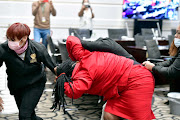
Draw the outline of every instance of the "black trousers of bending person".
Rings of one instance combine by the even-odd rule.
[[[35,112],[35,108],[39,101],[41,96],[42,96],[42,95],[45,85],[44,81],[42,84],[42,82],[40,83],[36,83],[28,87],[17,91],[15,95],[14,95],[17,106],[19,110],[19,120],[44,120],[41,118],[36,116]]]

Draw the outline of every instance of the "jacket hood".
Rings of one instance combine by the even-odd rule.
[[[79,61],[84,57],[89,56],[91,52],[83,48],[81,43],[80,39],[74,36],[69,36],[67,39],[66,43],[66,47],[69,54],[69,57],[74,61]]]

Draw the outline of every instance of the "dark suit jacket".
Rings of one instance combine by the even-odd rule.
[[[14,94],[14,92],[20,89],[24,88],[37,82],[46,82],[46,75],[44,71],[44,65],[46,65],[53,73],[54,71],[55,64],[52,61],[44,45],[28,39],[28,47],[25,54],[25,59],[23,60],[12,50],[8,47],[8,43],[7,41],[1,44],[0,45],[0,66],[2,66],[2,63],[5,62],[7,69],[6,71],[8,78],[7,77],[8,83],[8,87],[10,91],[11,94]]]

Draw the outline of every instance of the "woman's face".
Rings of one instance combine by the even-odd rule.
[[[84,3],[89,3],[89,0],[84,0]]]
[[[179,25],[176,30],[175,38],[179,38],[180,40],[180,25]]]
[[[23,36],[20,40],[17,37],[14,38],[14,42],[19,42],[20,47],[22,45],[23,46],[26,43],[26,40],[27,40],[27,36]],[[19,41],[20,41],[20,42]]]

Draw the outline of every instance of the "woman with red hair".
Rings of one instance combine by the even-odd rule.
[[[8,86],[11,95],[14,95],[17,106],[19,110],[19,120],[42,120],[42,118],[36,116],[35,112],[35,108],[41,96],[45,86],[46,79],[46,75],[44,69],[44,65],[45,65],[54,73],[55,64],[52,61],[44,45],[29,39],[30,32],[31,32],[29,27],[25,24],[19,23],[13,23],[8,29],[6,34],[7,40],[7,41],[1,44],[0,45],[0,66],[2,66],[2,63],[5,62],[7,69],[6,71],[8,76],[7,81],[8,79]]]

